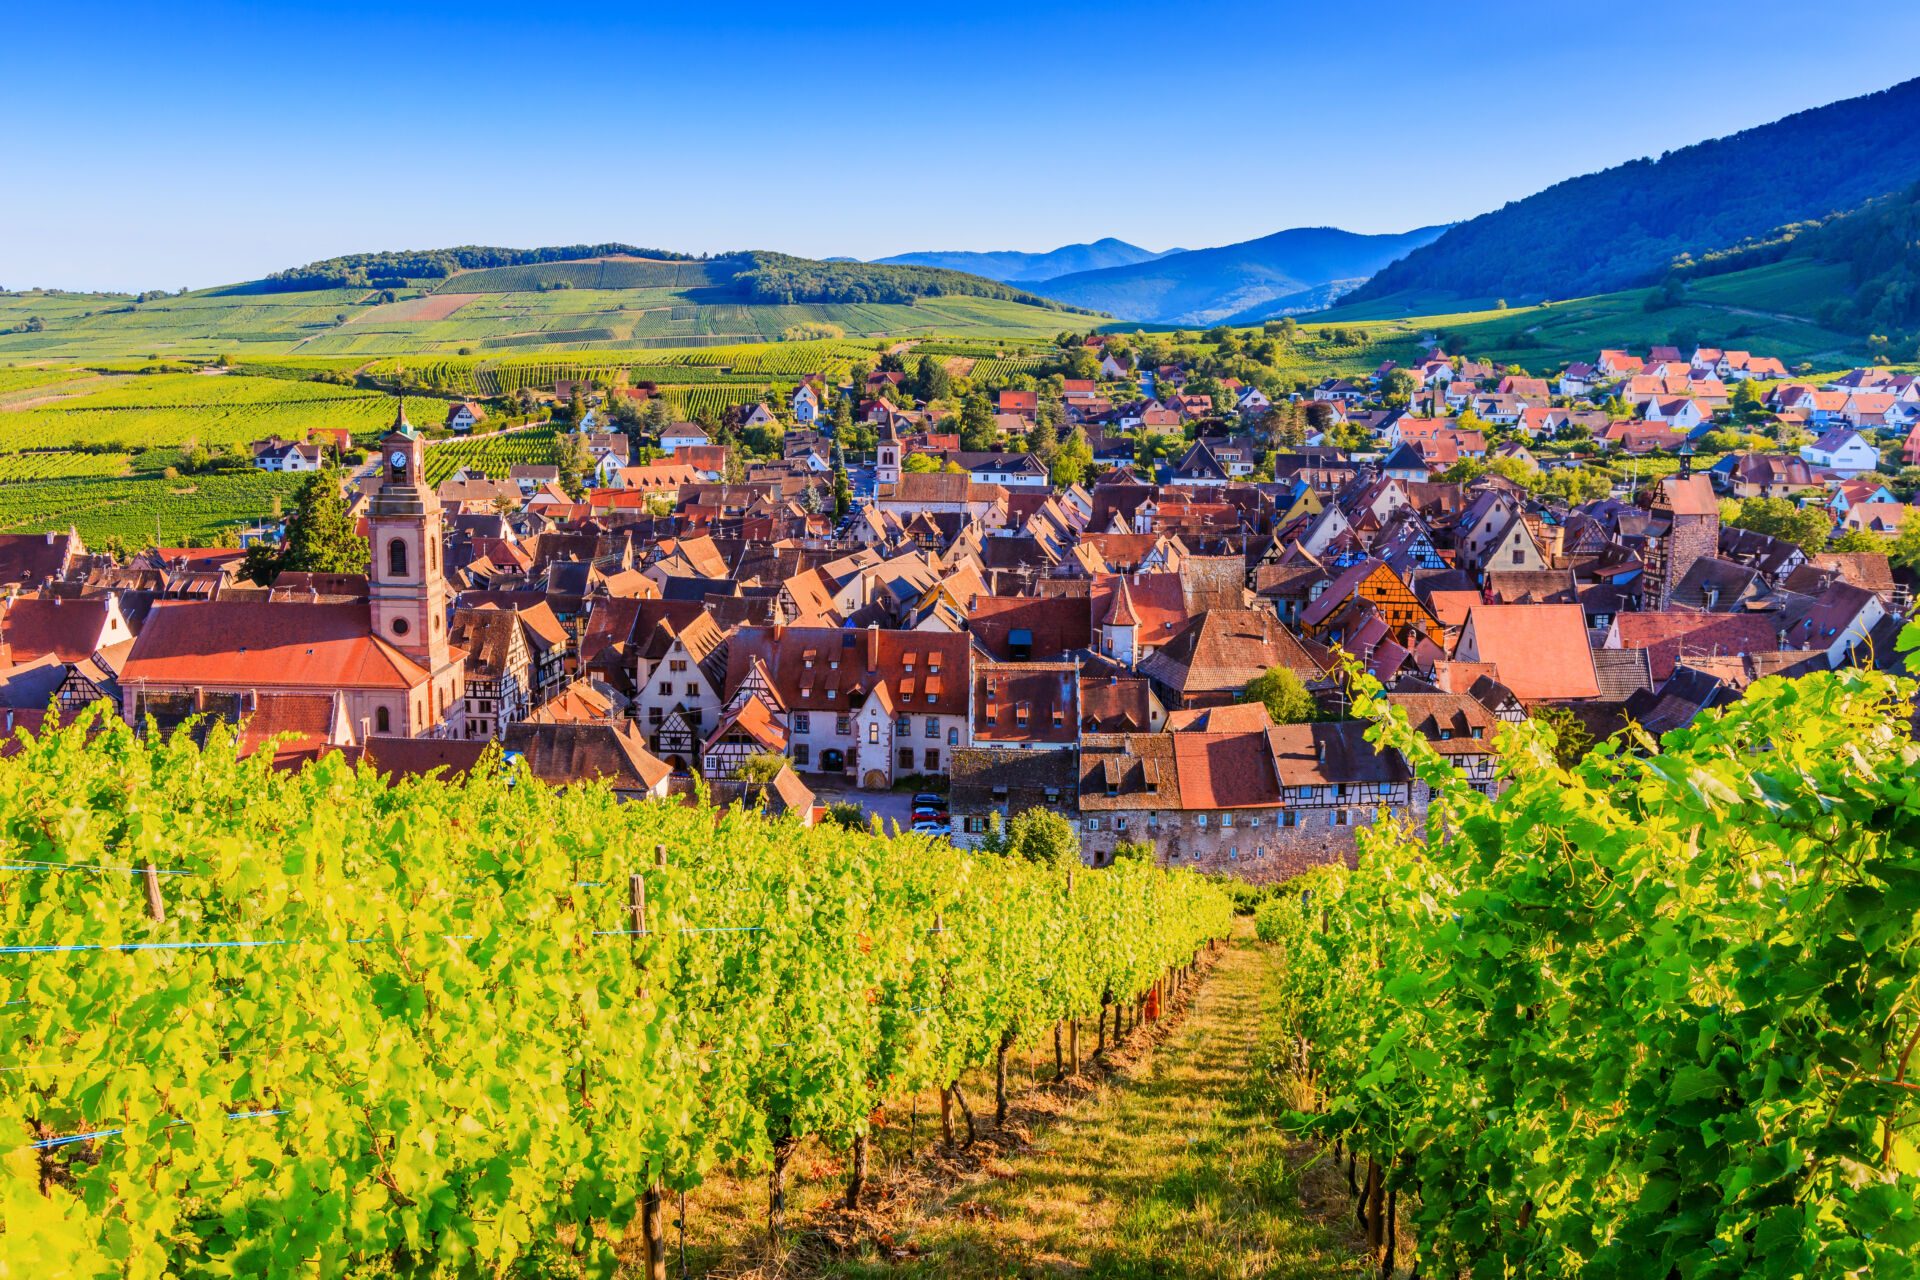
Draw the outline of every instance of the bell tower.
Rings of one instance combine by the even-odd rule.
[[[436,675],[448,666],[450,657],[447,630],[449,596],[442,566],[442,510],[436,492],[424,482],[424,442],[406,419],[403,401],[391,430],[380,440],[379,474],[382,482],[368,509],[371,562],[369,578],[372,632]]]
[[[881,425],[877,438],[875,478],[877,485],[897,485],[901,476],[901,445],[890,415]]]

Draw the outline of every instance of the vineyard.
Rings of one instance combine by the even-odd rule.
[[[128,471],[131,455],[124,453],[100,453],[69,451],[37,451],[14,454],[0,454],[0,485],[33,481],[122,476]]]
[[[230,735],[141,741],[109,715],[28,741],[0,766],[0,823],[12,861],[0,873],[0,1012],[10,1030],[0,1103],[31,1142],[6,1155],[2,1252],[23,1276],[341,1275],[377,1263],[398,1273],[497,1274],[571,1234],[595,1275],[613,1271],[613,1240],[633,1226],[659,1247],[662,1199],[720,1169],[772,1169],[774,1200],[799,1139],[861,1151],[877,1105],[1005,1058],[1013,1046],[1156,989],[1231,923],[1226,895],[1201,879],[1136,863],[1078,875],[908,837],[896,839],[671,803],[620,803],[604,788],[551,789],[493,763],[464,782],[386,782],[330,758],[297,774],[236,758]]]
[[[215,450],[276,435],[291,439],[304,438],[309,429],[345,428],[357,434],[372,434],[392,423],[395,399],[382,393],[316,382],[291,381],[273,377],[168,373],[109,380],[95,391],[64,397],[55,403],[12,411],[0,410],[0,453],[71,445],[93,447],[108,445],[131,449],[179,445],[191,438]]]
[[[556,465],[560,455],[558,430],[551,428],[529,428],[504,434],[430,442],[427,449],[425,478],[429,484],[437,485],[462,468],[476,469],[495,479],[508,478],[511,467],[522,465]]]
[[[247,470],[217,472],[169,480],[157,474],[117,477],[101,475],[72,478],[18,481],[0,484],[0,533],[37,533],[74,527],[90,547],[102,546],[108,538],[117,538],[132,548],[157,537],[163,545],[213,545],[220,536],[267,518],[276,499],[289,500],[301,476]],[[16,455],[27,460],[48,455]],[[99,459],[124,455],[88,455]]]
[[[1754,683],[1743,701],[1632,752],[1604,745],[1569,772],[1556,764],[1544,729],[1509,729],[1502,750],[1512,785],[1496,801],[1476,791],[1401,719],[1383,720],[1375,734],[1411,759],[1436,793],[1423,831],[1384,824],[1362,835],[1359,868],[1318,871],[1258,916],[1259,933],[1285,954],[1281,1017],[1298,1109],[1288,1122],[1341,1158],[1386,1274],[1401,1230],[1412,1229],[1420,1274],[1488,1276],[1911,1276],[1920,1239],[1919,956],[1914,927],[1920,904],[1920,794],[1913,777],[1912,682],[1864,670]]]

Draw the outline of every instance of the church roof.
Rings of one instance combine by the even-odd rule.
[[[121,673],[124,682],[290,689],[408,689],[427,682],[428,673],[404,654],[372,633],[370,608],[365,602],[317,603],[223,600],[215,601],[158,601],[152,608]]]

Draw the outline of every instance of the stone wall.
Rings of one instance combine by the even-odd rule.
[[[1319,866],[1354,860],[1358,825],[1335,825],[1332,810],[1295,810],[1299,825],[1276,826],[1276,810],[1257,814],[1235,813],[1233,826],[1222,827],[1219,813],[1205,813],[1206,826],[1199,825],[1200,813],[1160,814],[1156,825],[1141,813],[1126,814],[1127,830],[1115,830],[1111,813],[1102,815],[1099,827],[1090,831],[1083,820],[1081,835],[1084,859],[1091,865],[1106,865],[1119,842],[1153,843],[1159,866],[1228,874],[1256,883],[1284,880]],[[1370,826],[1373,814],[1354,809],[1346,811]]]

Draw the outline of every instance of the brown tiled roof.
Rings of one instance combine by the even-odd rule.
[[[1588,698],[1598,696],[1598,686],[1586,633],[1584,613],[1579,604],[1481,605],[1471,608],[1459,648],[1464,654],[1470,636],[1479,661],[1494,665],[1499,680],[1524,701]]]
[[[1080,732],[1078,701],[1078,666],[1063,662],[981,663],[975,664],[975,681],[973,739],[981,744],[1020,743],[1059,745],[1076,742]]]
[[[429,675],[403,653],[372,634],[369,607],[365,604],[311,604],[222,600],[218,601],[160,601],[152,608],[121,673],[123,681],[186,685],[249,686],[264,688],[413,688],[426,681]]]
[[[1103,733],[1148,732],[1151,728],[1151,682],[1139,677],[1084,675],[1081,681],[1080,696],[1082,723],[1089,730]]]
[[[1361,720],[1277,726],[1267,732],[1275,770],[1281,787],[1323,786],[1341,784],[1390,784],[1408,782],[1412,776],[1404,759],[1395,751],[1377,751],[1364,737],[1370,724]]]
[[[1687,611],[1627,612],[1616,617],[1615,625],[1622,647],[1647,650],[1651,676],[1655,687],[1666,682],[1682,654],[1693,656],[1739,654],[1779,648],[1777,617],[1740,613],[1700,613]]]
[[[73,662],[93,656],[108,621],[108,602],[102,597],[74,599],[22,597],[0,604],[0,640],[14,663],[50,655],[64,662]]]
[[[619,791],[649,791],[672,772],[669,766],[646,750],[635,729],[604,724],[522,722],[509,726],[501,742],[506,751],[519,753],[534,776],[555,786],[607,780]]]
[[[1219,707],[1169,711],[1165,728],[1170,731],[1194,731],[1218,733],[1242,733],[1258,731],[1263,732],[1273,724],[1264,703],[1248,702]]]
[[[1274,615],[1263,610],[1215,609],[1200,615],[1161,647],[1148,654],[1140,664],[1141,672],[1180,694],[1236,692],[1273,666],[1285,666],[1307,679],[1318,679],[1323,671],[1297,639]]]
[[[1476,699],[1463,693],[1437,692],[1433,693],[1394,693],[1386,695],[1388,702],[1405,713],[1411,726],[1425,737],[1443,755],[1491,754],[1498,722],[1491,712]]]
[[[440,771],[446,778],[463,776],[472,770],[491,744],[484,740],[441,739],[376,735],[368,737],[358,748],[348,748],[343,752],[350,762],[364,763],[391,780],[403,777],[421,777]]]
[[[547,723],[604,721],[612,715],[613,702],[582,679],[571,684],[527,715],[528,720]]]
[[[1145,810],[1175,810],[1184,806],[1172,735],[1163,733],[1083,735],[1080,754],[1079,802],[1082,812]]]
[[[1278,805],[1281,799],[1270,743],[1265,729],[1248,732],[1171,732],[1179,776],[1183,807],[1191,809],[1221,809]]]
[[[741,628],[727,645],[726,693],[736,691],[756,658],[763,662],[781,700],[789,710],[851,711],[850,700],[876,691],[883,683],[895,704],[923,714],[966,715],[971,643],[966,635],[867,628],[853,630],[813,627],[779,626]]]
[[[1090,648],[1092,641],[1088,599],[1057,596],[979,596],[973,600],[967,614],[967,627],[980,647],[1000,661],[1012,661],[1011,642],[1014,631],[1027,631],[1031,642],[1030,660],[1047,660],[1071,650]]]

